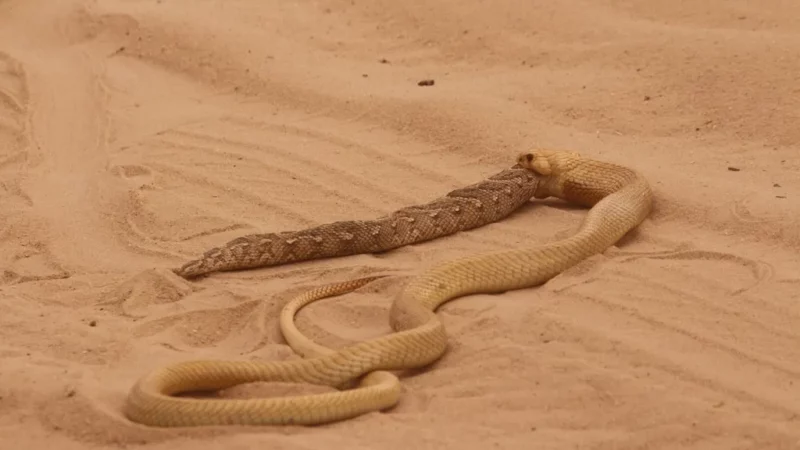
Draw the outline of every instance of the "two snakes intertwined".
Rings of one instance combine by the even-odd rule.
[[[327,285],[307,292],[289,302],[281,313],[280,326],[288,343],[305,358],[277,362],[203,361],[183,362],[157,370],[141,378],[130,391],[125,407],[125,416],[136,422],[153,426],[186,426],[232,424],[319,424],[349,418],[395,405],[400,397],[400,381],[389,371],[425,367],[440,358],[447,349],[447,334],[434,311],[445,302],[468,294],[501,292],[539,285],[590,256],[603,252],[644,220],[652,210],[653,194],[646,179],[635,171],[619,165],[588,159],[570,151],[536,150],[519,155],[516,165],[535,175],[525,184],[536,199],[554,197],[590,208],[578,231],[568,238],[541,245],[475,255],[437,265],[413,278],[393,301],[390,311],[390,322],[394,333],[334,351],[309,341],[294,327],[293,318],[299,309],[315,300],[352,291],[376,278],[370,277]],[[258,381],[315,383],[345,389],[352,381],[360,381],[357,387],[329,393],[292,397],[241,399],[198,399],[175,396],[183,392],[225,389],[239,384]]]

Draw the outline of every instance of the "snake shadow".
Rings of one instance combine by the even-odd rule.
[[[524,205],[512,214],[520,214],[538,207],[545,207],[567,212],[580,212],[587,213],[591,208],[586,207],[567,202],[567,201],[555,198],[549,198],[540,200],[534,199]],[[630,230],[614,244],[615,247],[622,248],[637,241],[641,235],[640,227],[637,226]],[[583,220],[581,216],[579,220],[575,225],[576,229],[579,227]],[[651,217],[657,210],[657,205],[654,205]]]

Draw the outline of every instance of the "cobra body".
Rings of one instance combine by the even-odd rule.
[[[622,166],[583,158],[576,153],[546,150],[537,150],[519,156],[518,165],[530,170],[539,177],[534,198],[555,197],[590,208],[578,231],[568,238],[543,245],[476,255],[438,265],[411,280],[393,302],[390,311],[390,323],[395,333],[351,345],[335,351],[311,342],[294,327],[293,317],[299,309],[315,300],[351,291],[375,279],[367,278],[322,286],[293,299],[283,310],[280,323],[287,341],[306,358],[276,362],[202,361],[180,363],[146,375],[131,389],[124,412],[133,421],[154,426],[299,424],[312,425],[350,418],[367,412],[389,408],[398,402],[400,394],[399,380],[389,371],[427,366],[442,356],[447,348],[446,331],[434,312],[443,303],[467,294],[494,293],[536,286],[592,255],[603,252],[646,218],[652,207],[652,192],[648,183],[639,173]],[[175,397],[180,392],[224,389],[242,383],[261,381],[304,382],[343,388],[358,380],[358,387],[330,393],[295,397],[211,400]]]

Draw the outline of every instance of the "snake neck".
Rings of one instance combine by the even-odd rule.
[[[648,185],[643,176],[631,169],[606,162],[582,159],[578,162],[559,168],[541,181],[535,194],[536,198],[556,197],[571,203],[591,208],[603,199],[614,194],[618,196],[628,189],[641,190]]]

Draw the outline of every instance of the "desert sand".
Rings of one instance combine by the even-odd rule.
[[[800,449],[800,81],[800,1],[590,1],[246,1],[0,0],[0,448],[39,449],[135,448],[140,449],[571,449]],[[277,314],[287,299],[311,287],[377,272],[393,275],[353,293],[317,303],[299,314],[298,328],[330,348],[389,333],[388,306],[407,278],[448,259],[564,238],[576,230],[586,210],[554,202],[532,201],[507,219],[475,230],[381,254],[367,254],[184,280],[169,271],[211,248],[248,233],[294,230],[337,220],[374,218],[404,206],[423,203],[511,166],[517,153],[537,147],[561,148],[632,167],[648,177],[657,195],[653,215],[614,247],[536,288],[456,299],[438,310],[453,345],[438,363],[402,379],[404,391],[397,408],[319,427],[225,427],[161,429],[132,424],[121,413],[126,394],[137,379],[160,366],[191,359],[283,360],[296,357],[279,334]],[[320,391],[319,387],[252,384],[221,393],[229,398]]]

